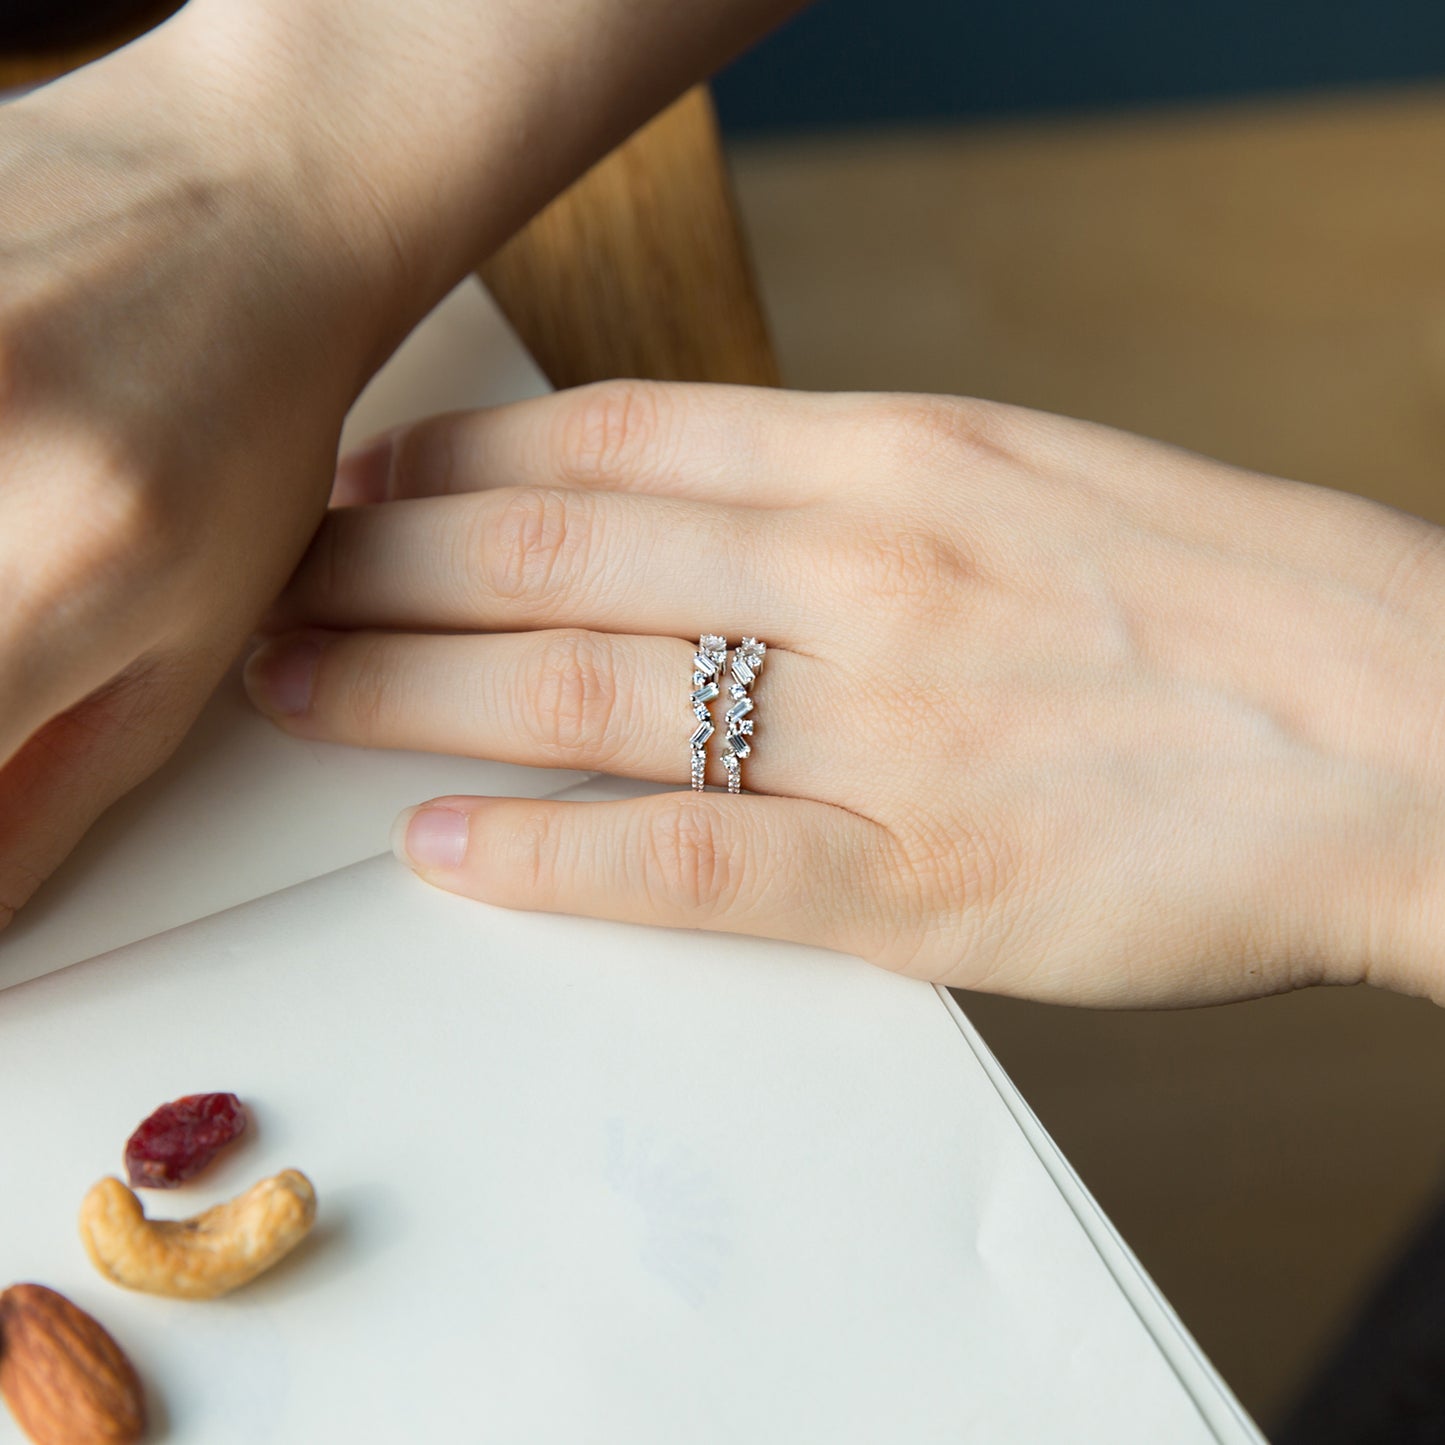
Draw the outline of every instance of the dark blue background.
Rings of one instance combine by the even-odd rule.
[[[1073,0],[822,0],[718,77],[715,90],[724,125],[732,133],[1052,111],[1445,77],[1445,0]]]

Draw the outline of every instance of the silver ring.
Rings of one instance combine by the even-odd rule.
[[[722,758],[727,775],[727,789],[730,794],[741,794],[741,762],[750,755],[754,721],[748,715],[755,709],[750,693],[757,676],[761,671],[767,646],[751,637],[744,637],[733,655],[727,692],[732,700],[724,715],[725,729]]]
[[[708,704],[719,696],[721,679],[727,652],[727,642],[721,635],[705,634],[700,637],[698,648],[693,660],[691,703],[696,725],[689,739],[692,790],[702,792],[706,786],[706,746],[715,730]]]

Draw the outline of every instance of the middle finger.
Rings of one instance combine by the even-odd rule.
[[[802,606],[800,568],[786,564],[799,524],[794,514],[678,499],[543,486],[503,488],[456,497],[426,498],[330,511],[271,618],[272,627],[399,628],[506,631],[562,625],[631,633],[681,635],[734,626],[751,632],[765,611],[771,639],[783,645],[798,640]]]

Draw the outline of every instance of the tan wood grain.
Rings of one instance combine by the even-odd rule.
[[[631,138],[545,210],[480,269],[482,277],[549,378],[559,388],[609,376],[777,384],[777,369],[732,198],[709,93],[699,86]]]

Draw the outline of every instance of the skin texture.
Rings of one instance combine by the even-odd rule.
[[[171,751],[307,541],[325,500],[341,419],[366,366],[367,339],[343,319],[346,292],[360,283],[361,267],[340,254],[328,276],[316,263],[305,235],[285,226],[270,180],[230,161],[212,134],[178,135],[164,97],[145,105],[150,78],[137,73],[124,95],[142,110],[129,135],[102,140],[100,118],[116,100],[104,76],[82,74],[75,83],[0,112],[0,582],[9,602],[0,629],[0,919],[7,919],[103,807],[150,772]]]
[[[1087,1003],[1183,1004],[1358,979],[1438,995],[1441,533],[1355,499],[1244,474],[1101,429],[972,402],[616,387],[417,428],[346,470],[339,489],[364,506],[335,512],[301,562],[325,506],[341,415],[399,338],[479,257],[632,126],[787,10],[766,0],[561,0],[544,7],[501,0],[197,0],[136,46],[0,111],[0,796],[0,927],[101,810],[163,761],[298,560],[279,619],[307,631],[301,651],[276,646],[251,669],[258,696],[299,733],[682,778],[689,646],[704,629],[768,641],[746,800],[686,794],[594,808],[465,798],[409,818],[402,841],[432,881],[500,902],[831,943],[919,977]],[[421,862],[448,826],[455,865]]]
[[[326,506],[341,419],[362,385],[428,308],[525,218],[633,126],[787,10],[760,0],[562,0],[542,7],[498,0],[192,0],[176,18],[131,47],[0,110],[0,590],[0,928],[57,864],[96,815],[168,756],[300,557]]]
[[[332,510],[271,619],[280,632],[247,667],[253,699],[290,732],[360,744],[440,750],[686,783],[689,661],[698,633],[756,634],[769,644],[743,798],[679,792],[605,805],[448,797],[402,818],[399,849],[431,883],[498,904],[789,938],[855,952],[884,967],[947,984],[1091,1005],[1187,1005],[1248,997],[1316,983],[1368,982],[1436,996],[1442,749],[1439,661],[1444,634],[1441,530],[1361,499],[1241,471],[1097,426],[974,401],[927,397],[810,396],[743,389],[616,383],[490,411],[436,418],[393,434],[341,466]]]

